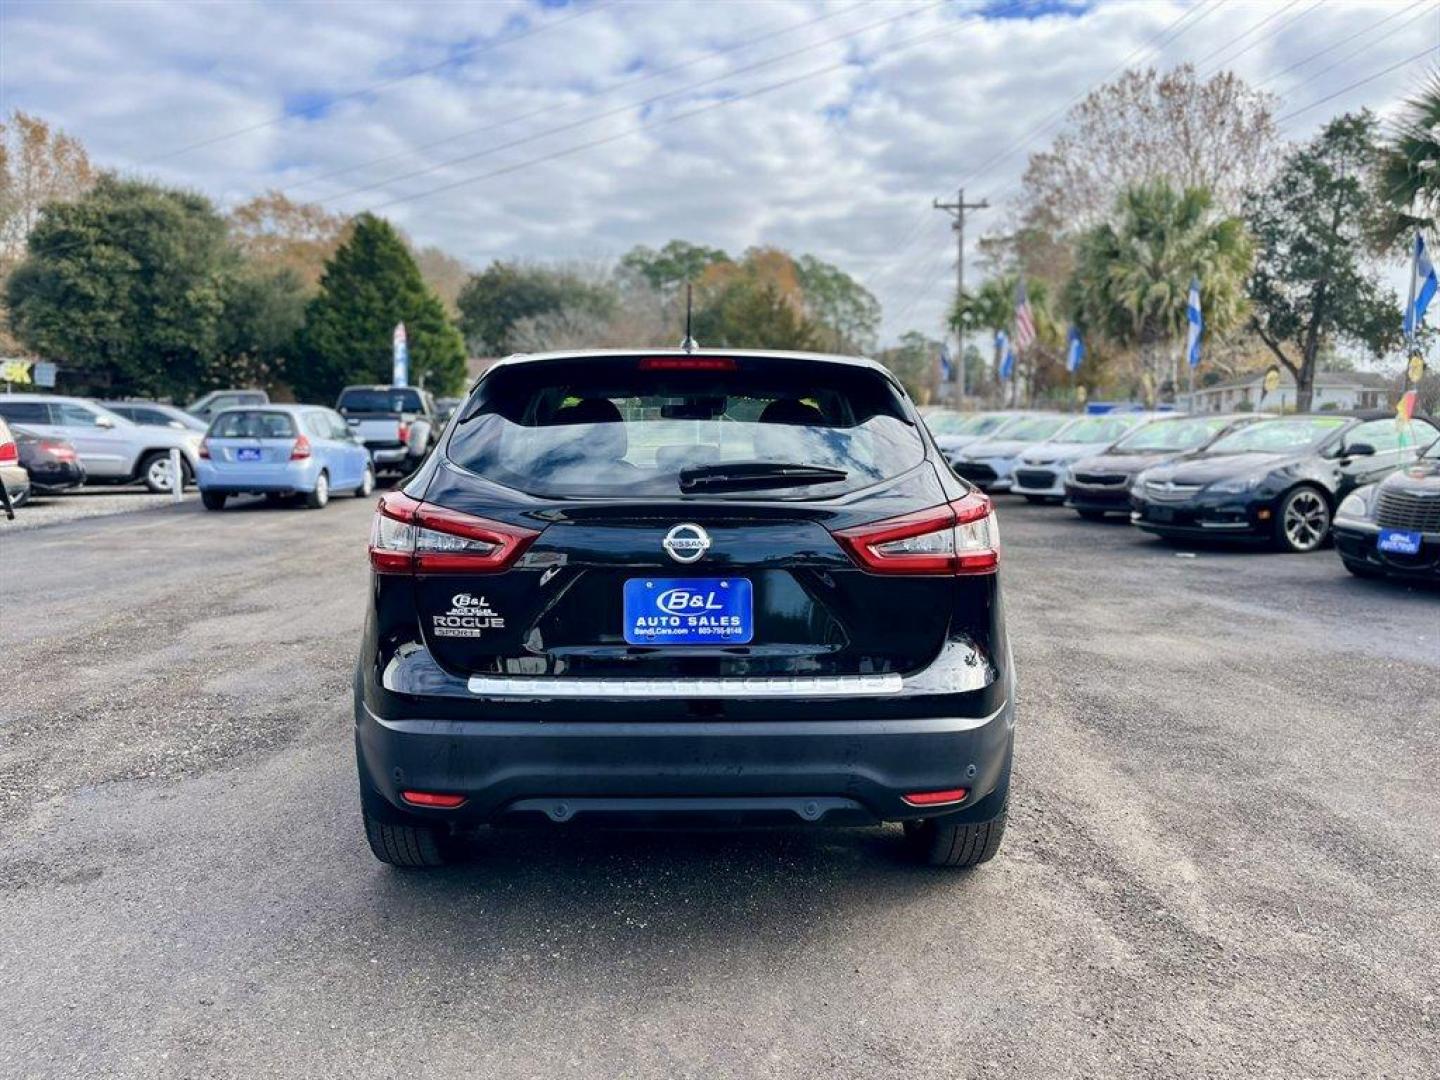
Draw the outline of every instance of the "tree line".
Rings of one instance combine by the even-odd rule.
[[[1368,109],[1333,118],[1306,142],[1286,147],[1274,116],[1276,100],[1226,72],[1204,81],[1187,65],[1170,72],[1132,71],[1093,92],[1070,112],[1053,146],[1030,157],[1010,224],[981,243],[989,274],[981,286],[955,298],[949,325],[984,340],[1013,323],[1017,282],[1026,280],[1039,340],[1021,362],[1020,380],[1036,398],[1068,395],[1064,342],[1072,324],[1084,335],[1089,351],[1080,377],[1085,384],[1151,401],[1173,395],[1182,376],[1189,284],[1198,278],[1205,324],[1203,383],[1273,363],[1294,376],[1299,409],[1310,408],[1315,375],[1323,363],[1344,367],[1346,350],[1382,357],[1401,345],[1401,299],[1382,281],[1381,262],[1405,260],[1416,228],[1432,229],[1440,208],[1440,144],[1440,76],[1432,77],[1387,132]],[[998,358],[971,357],[981,381],[996,390]],[[919,342],[911,341],[908,361],[912,366]]]
[[[4,347],[60,362],[66,391],[183,398],[217,386],[258,386],[324,401],[349,382],[389,382],[393,327],[406,324],[412,380],[442,394],[463,388],[467,357],[561,348],[678,345],[685,327],[685,285],[693,286],[693,333],[708,345],[861,351],[873,348],[881,313],[876,299],[846,272],[813,256],[755,247],[738,255],[676,239],[658,250],[637,246],[612,265],[554,265],[499,260],[476,273],[437,247],[418,247],[389,223],[369,213],[348,217],[270,191],[223,213],[205,196],[96,170],[76,140],[20,112],[0,128],[0,263]]]

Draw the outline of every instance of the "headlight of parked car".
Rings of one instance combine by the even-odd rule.
[[[1247,492],[1257,487],[1264,478],[1264,474],[1251,474],[1251,475],[1221,480],[1208,485],[1208,490],[1216,493],[1229,494],[1238,494]]]
[[[1363,520],[1369,517],[1369,503],[1365,494],[1359,491],[1350,494],[1342,501],[1335,515],[1337,519],[1345,518]]]

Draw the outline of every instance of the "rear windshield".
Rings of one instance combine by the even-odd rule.
[[[1139,417],[1127,417],[1122,416],[1098,416],[1079,419],[1058,436],[1055,441],[1065,443],[1110,443],[1119,438],[1144,419]]]
[[[683,367],[683,358],[604,357],[518,363],[489,373],[465,404],[445,452],[453,463],[494,481],[540,495],[560,497],[664,497],[696,491],[695,480],[716,481],[727,466],[787,465],[834,470],[838,473],[800,482],[767,482],[764,469],[752,469],[741,490],[704,489],[707,497],[748,497],[770,489],[778,499],[830,497],[892,477],[920,463],[926,452],[917,428],[910,422],[900,393],[882,373],[862,367],[812,361],[762,358],[695,358],[691,363],[709,362],[713,368]]]
[[[1116,445],[1116,449],[1134,452],[1147,452],[1182,451],[1196,448],[1204,444],[1232,421],[1222,416],[1208,418],[1165,420],[1153,422],[1132,433]]]
[[[422,402],[419,392],[410,388],[360,388],[344,390],[339,397],[338,409],[354,412],[418,412],[422,410]]]
[[[1348,419],[1341,417],[1317,418],[1301,418],[1268,420],[1255,423],[1224,436],[1211,445],[1208,450],[1215,453],[1254,452],[1282,452],[1301,449],[1319,442],[1348,423]]]
[[[208,433],[210,438],[291,438],[295,436],[294,421],[289,413],[260,410],[232,410],[220,414],[213,421]]]

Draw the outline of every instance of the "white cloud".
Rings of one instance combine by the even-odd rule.
[[[835,3],[818,0],[746,0],[722,4],[621,0],[590,10],[515,0],[502,4],[112,2],[7,4],[0,8],[0,106],[37,112],[79,136],[102,164],[205,190],[226,205],[271,186],[352,211],[406,198],[383,211],[415,236],[478,264],[495,257],[596,258],[679,236],[733,250],[764,243],[820,254],[860,277],[881,296],[890,336],[912,326],[936,332],[953,278],[953,242],[944,217],[929,206],[965,178],[969,197],[988,196],[995,207],[975,219],[976,232],[999,224],[1029,150],[1044,147],[1049,133],[1032,134],[1057,111],[1133,57],[1166,66],[1215,54],[1202,71],[1239,53],[1234,70],[1257,82],[1328,49],[1267,86],[1284,97],[1280,113],[1306,105],[1440,41],[1440,15],[1433,1],[1303,0],[1262,25],[1278,8],[1258,0],[1211,0],[1157,58],[1144,51],[1195,4],[1187,0],[1103,0],[1085,10],[1028,18],[984,18],[976,1]],[[1288,122],[1286,135],[1301,138],[1338,110],[1392,104],[1425,73],[1424,60],[1357,88]],[[660,122],[726,98],[741,99],[668,124]],[[454,63],[366,92],[369,88],[453,58]],[[753,97],[743,96],[811,71],[813,76]],[[644,77],[683,63],[680,73]],[[641,109],[641,100],[676,92]]]

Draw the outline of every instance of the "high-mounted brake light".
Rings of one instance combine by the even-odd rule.
[[[995,573],[1000,556],[998,527],[989,498],[975,491],[959,500],[906,515],[836,531],[834,535],[863,569],[880,574],[951,575]]]
[[[436,505],[421,502],[394,490],[381,497],[373,523],[369,550],[372,567],[379,573],[492,573],[508,569],[538,535],[537,531],[494,521]]]
[[[301,435],[296,438],[291,450],[290,456],[290,460],[301,460],[310,458],[312,454],[311,444],[306,436]]]
[[[733,358],[715,357],[650,357],[641,359],[638,366],[640,371],[737,371],[737,363]]]

